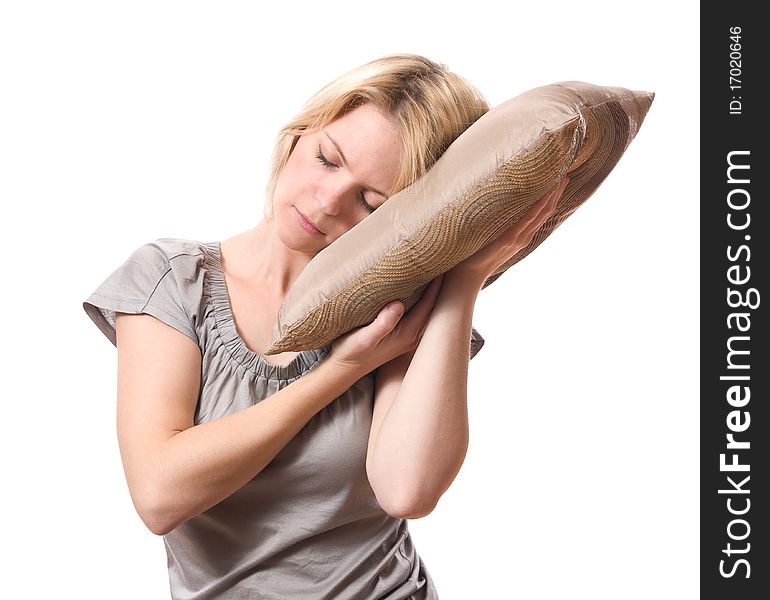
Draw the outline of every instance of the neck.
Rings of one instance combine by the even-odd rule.
[[[276,234],[273,220],[265,218],[253,228],[222,242],[222,266],[229,277],[256,285],[265,286],[266,290],[283,298],[288,290],[312,257],[288,248]]]

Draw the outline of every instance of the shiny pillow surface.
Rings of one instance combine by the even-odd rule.
[[[654,98],[654,93],[573,81],[534,88],[495,107],[468,128],[421,179],[388,199],[382,206],[314,257],[290,288],[274,322],[272,344],[266,354],[323,347],[354,328],[370,323],[385,304],[398,298],[409,311],[432,279],[444,273],[512,226],[525,212],[566,174],[570,179],[552,217],[538,230],[530,244],[512,257],[485,281],[484,288],[537,247],[601,185],[638,132]]]

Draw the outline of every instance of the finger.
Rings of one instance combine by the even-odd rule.
[[[399,301],[394,301],[382,308],[372,323],[363,328],[367,333],[367,343],[373,346],[378,343],[391,332],[398,324],[404,313],[404,305]]]
[[[564,190],[569,181],[569,176],[565,174],[560,179],[554,186],[551,191],[556,191],[560,192]]]
[[[534,235],[536,231],[540,228],[552,213],[552,207],[550,203],[550,196],[547,195],[542,198],[534,205],[529,209],[527,213],[506,232],[503,237],[503,243],[509,247],[522,247],[528,243]]]
[[[554,201],[554,196],[556,192],[556,188],[552,188],[543,196],[534,203],[529,208],[516,224],[519,226],[522,231],[533,223],[541,219],[544,214],[548,214]]]
[[[405,316],[400,325],[402,329],[407,329],[420,326],[427,318],[434,306],[443,281],[443,274],[432,280],[428,287],[423,293],[419,301],[410,309],[409,313]]]
[[[550,198],[550,204],[555,208],[562,196],[569,182],[569,177],[566,175],[564,175],[553,189]]]
[[[554,188],[549,196],[548,211],[546,218],[549,218],[553,213],[558,205],[569,182],[569,177],[565,174]]]
[[[544,196],[542,206],[539,202],[536,206],[539,206],[541,210],[537,210],[537,217],[541,219],[543,214],[550,214],[558,203],[569,181],[569,177],[565,174],[557,183],[554,187],[550,189],[548,193]]]
[[[526,219],[525,224],[522,229],[522,237],[529,240],[534,234],[547,220],[553,213],[569,181],[569,177],[565,174],[554,187],[549,190],[540,200],[533,205],[525,215]]]
[[[484,248],[490,247],[490,252],[494,250],[504,255],[506,260],[530,244],[537,232],[554,213],[556,207],[569,181],[569,177],[565,174],[547,193],[531,206],[524,215],[497,238],[490,240],[485,244]]]
[[[549,202],[544,206],[527,226],[522,234],[523,238],[529,243],[539,229],[540,230],[552,215],[556,206],[558,198],[556,196],[549,198]]]

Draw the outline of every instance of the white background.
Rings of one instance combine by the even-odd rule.
[[[471,80],[495,105],[530,88],[568,79],[656,92],[656,99],[635,141],[598,191],[529,257],[480,294],[474,322],[487,344],[471,364],[469,390],[471,444],[463,469],[432,515],[409,523],[416,546],[444,599],[696,598],[698,593],[698,85],[698,4],[655,0],[630,6],[613,2],[315,2],[155,2],[5,2],[0,10],[0,176],[2,203],[3,427],[1,434],[4,598],[167,599],[168,585],[163,542],[145,529],[133,509],[123,477],[114,428],[116,351],[85,315],[80,303],[138,246],[162,236],[220,241],[253,226],[260,217],[269,156],[276,131],[318,87],[352,67],[392,51],[422,53]]]

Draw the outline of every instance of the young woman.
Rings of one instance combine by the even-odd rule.
[[[173,598],[357,599],[438,598],[437,591],[410,538],[406,519],[428,515],[459,472],[468,447],[467,366],[472,339],[472,315],[477,294],[488,276],[528,241],[554,209],[565,182],[556,187],[508,232],[436,280],[406,316],[400,301],[386,305],[370,325],[356,329],[325,348],[266,356],[273,321],[290,285],[316,254],[428,170],[458,135],[489,109],[487,103],[474,87],[441,65],[416,55],[392,55],[365,64],[324,87],[279,134],[264,217],[256,226],[220,243],[166,238],[141,246],[86,301],[83,307],[118,349],[118,438],[128,486],[137,511],[150,530],[164,538]]]

